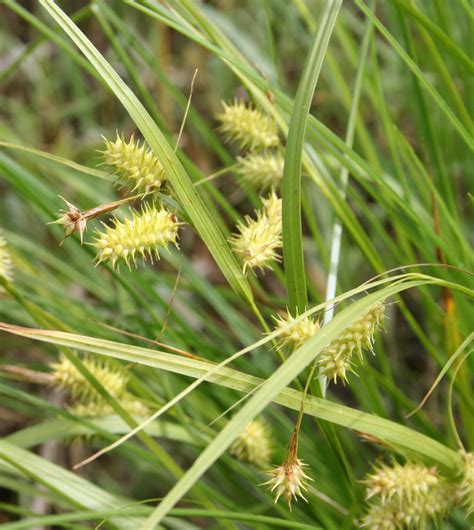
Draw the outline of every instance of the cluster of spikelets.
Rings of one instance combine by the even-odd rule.
[[[354,370],[354,366],[363,361],[363,351],[367,349],[373,352],[374,336],[383,323],[385,306],[383,302],[378,302],[341,332],[339,336],[323,349],[316,360],[320,373],[336,383],[338,379],[347,382],[348,373]],[[281,347],[286,347],[292,350],[298,348],[319,331],[319,322],[310,315],[298,318],[293,317],[289,312],[283,316],[276,317],[275,329],[279,331],[278,340]]]
[[[230,105],[223,103],[224,111],[216,116],[220,123],[219,129],[227,141],[236,143],[242,151],[248,151],[244,156],[238,157],[236,171],[244,180],[258,189],[279,188],[283,175],[284,158],[279,150],[280,142],[277,124],[272,118],[255,109],[241,101],[235,101]]]
[[[175,215],[163,207],[159,210],[154,206],[144,206],[140,212],[133,211],[131,217],[122,221],[115,218],[112,226],[103,224],[105,230],[96,232],[95,246],[99,249],[96,258],[97,264],[109,260],[114,268],[121,259],[130,268],[132,264],[136,267],[137,263],[137,257],[144,259],[148,258],[153,262],[154,257],[159,259],[159,252],[161,248],[166,248],[170,242],[177,246],[178,228],[180,224],[177,220]]]
[[[126,141],[123,135],[119,136],[117,132],[117,137],[114,143],[104,137],[105,149],[101,152],[106,165],[114,168],[114,175],[121,186],[130,188],[134,191],[141,192],[155,191],[160,189],[166,178],[162,165],[153,153],[144,143],[140,144],[132,135],[128,143]]]
[[[11,257],[10,253],[8,249],[7,242],[3,236],[3,235],[0,229],[0,277],[10,282],[13,278],[13,270]]]
[[[250,463],[261,468],[265,468],[269,466],[272,453],[272,448],[270,432],[269,428],[264,421],[258,419],[250,422],[240,434],[230,447],[230,453],[241,461]]]
[[[271,269],[273,263],[279,261],[280,258],[277,252],[282,247],[282,212],[281,199],[277,197],[273,190],[268,197],[261,200],[264,206],[262,210],[257,210],[255,220],[248,216],[245,217],[244,222],[240,222],[237,227],[240,233],[232,235],[230,241],[235,252],[239,257],[242,263],[244,274],[250,270],[258,269],[263,270],[267,268]]]
[[[88,417],[102,416],[114,413],[113,409],[66,356],[61,355],[59,361],[49,364],[52,371],[52,383],[56,388],[66,391],[72,399],[72,404],[69,409],[74,415]],[[90,372],[93,376],[108,393],[119,402],[121,406],[131,414],[137,416],[144,416],[148,414],[148,409],[134,396],[127,392],[129,378],[125,369],[114,367],[104,362],[89,358],[85,358],[81,361],[85,369]]]
[[[427,521],[445,516],[454,500],[456,490],[454,485],[438,474],[436,467],[428,468],[420,464],[410,463],[403,465],[396,463],[392,466],[380,465],[373,470],[363,482],[366,486],[367,499],[373,499],[367,512],[362,521],[361,526],[370,530],[415,530],[425,526]]]

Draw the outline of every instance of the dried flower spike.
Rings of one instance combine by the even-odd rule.
[[[236,172],[246,181],[258,189],[267,189],[272,187],[277,188],[280,186],[283,176],[284,162],[284,158],[282,154],[278,152],[267,151],[262,153],[250,153],[243,157],[237,157],[238,162]]]
[[[49,365],[53,372],[53,385],[68,392],[74,399],[86,402],[100,402],[102,399],[100,395],[90,384],[71,362],[63,354],[58,361]],[[128,377],[124,369],[112,367],[103,362],[94,359],[86,358],[82,360],[84,366],[97,380],[109,394],[116,398],[118,398],[124,394],[128,381]]]
[[[11,256],[7,246],[7,242],[0,229],[0,276],[7,281],[10,282],[13,280],[12,263]]]
[[[275,330],[282,330],[277,339],[282,347],[288,346],[292,349],[296,349],[302,345],[319,331],[320,326],[318,321],[314,320],[312,316],[307,316],[297,322],[295,317],[292,316],[288,310],[287,315],[275,317],[276,324],[275,326]]]
[[[136,260],[137,256],[145,260],[148,256],[152,262],[154,257],[159,258],[159,249],[167,247],[170,242],[177,246],[178,228],[181,223],[176,220],[176,216],[165,208],[158,209],[154,206],[143,207],[140,213],[132,212],[132,217],[122,222],[115,218],[113,227],[103,224],[105,231],[97,231],[97,235],[95,245],[98,249],[97,262],[111,261],[113,268],[122,258],[130,269],[132,262],[136,267]]]
[[[462,452],[462,466],[460,490],[461,500],[466,507],[469,514],[474,513],[474,453],[470,452]]]
[[[118,133],[115,142],[110,141],[104,138],[105,146],[105,150],[101,152],[103,156],[105,164],[115,168],[115,174],[119,184],[141,192],[154,191],[159,190],[166,178],[162,165],[150,149],[143,143],[141,146],[132,134],[128,144],[123,137],[119,137]]]
[[[282,228],[281,207],[281,200],[272,192],[268,198],[263,200],[264,204],[264,209],[256,212],[258,217],[254,220],[248,216],[245,217],[245,222],[240,222],[237,227],[240,233],[232,236],[230,240],[234,250],[242,260],[244,274],[249,270],[256,269],[264,270],[266,268],[272,269],[272,263],[280,260],[277,250],[281,247]]]
[[[279,141],[277,125],[272,118],[263,114],[258,110],[245,105],[244,102],[235,100],[233,104],[228,105],[223,101],[224,112],[217,115],[217,119],[221,122],[219,129],[224,135],[227,141],[233,141],[237,143],[241,149],[249,149],[253,150],[270,148],[278,145]]]
[[[250,463],[262,468],[269,465],[272,452],[269,429],[267,425],[261,420],[257,419],[249,423],[230,447],[230,453],[240,460]]]
[[[346,382],[348,372],[353,371],[354,362],[363,362],[363,350],[366,349],[373,352],[374,334],[383,325],[384,311],[385,307],[383,302],[379,302],[372,307],[343,331],[338,338],[334,340],[322,351],[317,360],[321,373],[336,382],[339,377],[344,382]]]

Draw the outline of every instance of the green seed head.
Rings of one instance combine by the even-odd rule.
[[[275,330],[280,330],[280,333],[277,339],[282,347],[288,347],[292,349],[296,349],[302,345],[319,331],[320,326],[318,321],[314,320],[312,316],[307,316],[297,322],[295,318],[287,311],[287,315],[275,317],[276,324],[275,326]]]
[[[76,400],[84,402],[100,402],[102,399],[99,393],[90,384],[71,362],[62,354],[58,362],[50,364],[50,367],[53,371],[53,385],[58,388],[66,391]],[[112,367],[101,361],[89,358],[82,359],[84,366],[97,380],[111,396],[118,398],[124,394],[128,381],[128,377],[124,369]]]
[[[461,481],[460,490],[461,500],[466,507],[469,514],[474,513],[474,453],[470,452],[462,452],[462,460]]]
[[[269,466],[272,450],[269,428],[262,420],[258,419],[249,423],[230,447],[230,453],[240,460],[250,463],[262,468]]]
[[[6,280],[10,282],[13,280],[13,270],[11,256],[8,248],[6,239],[3,236],[0,229],[0,276]]]
[[[101,151],[105,164],[114,168],[115,172],[114,174],[119,184],[123,186],[139,192],[155,191],[160,189],[166,177],[162,165],[149,148],[144,144],[140,145],[132,135],[128,143],[121,137],[117,134],[115,142],[110,141],[104,138],[105,146],[105,150]]]
[[[122,222],[115,218],[112,226],[103,225],[105,231],[97,231],[95,245],[99,251],[96,257],[98,263],[110,261],[115,268],[119,260],[123,260],[129,268],[137,265],[137,257],[144,259],[149,258],[153,263],[153,258],[159,259],[159,249],[167,247],[169,243],[177,244],[179,222],[176,219],[175,215],[163,207],[159,210],[153,206],[143,207],[140,213],[132,212],[132,217]]]
[[[232,141],[238,144],[241,149],[259,150],[277,146],[279,144],[278,129],[276,124],[272,118],[261,113],[260,111],[245,105],[242,101],[235,101],[230,106],[223,102],[224,111],[216,116],[221,124],[219,128],[227,141]]]
[[[258,269],[263,270],[267,268],[271,269],[274,262],[281,260],[277,252],[281,247],[282,228],[281,205],[281,200],[272,192],[268,198],[263,200],[264,206],[263,210],[257,211],[257,216],[255,220],[247,216],[245,218],[245,222],[240,222],[237,227],[240,233],[232,236],[230,240],[234,250],[242,261],[244,274],[249,270]]]
[[[356,320],[348,327],[319,354],[317,361],[321,373],[336,382],[339,377],[343,382],[346,382],[348,373],[352,371],[355,364],[363,362],[363,349],[373,350],[374,336],[376,331],[382,326],[384,317],[384,303],[380,302],[373,306],[362,316]]]
[[[261,153],[250,153],[243,157],[238,157],[237,173],[246,181],[258,189],[279,188],[283,177],[284,159],[283,154],[276,152],[265,151]]]

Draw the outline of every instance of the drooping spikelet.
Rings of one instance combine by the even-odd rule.
[[[97,231],[95,246],[99,249],[96,258],[97,262],[111,261],[114,268],[119,260],[123,259],[129,268],[133,265],[137,266],[137,257],[141,257],[144,261],[147,257],[153,262],[154,257],[159,259],[159,249],[167,247],[170,242],[177,246],[178,228],[180,224],[176,219],[175,215],[163,207],[159,210],[154,206],[145,206],[140,213],[132,212],[132,217],[122,221],[115,218],[113,227],[103,224],[105,231]]]
[[[277,466],[269,472],[270,480],[265,483],[275,495],[275,504],[283,494],[286,499],[291,510],[292,499],[297,500],[298,496],[302,498],[307,502],[303,492],[307,490],[307,482],[312,480],[303,470],[308,466],[303,461],[299,459],[294,455],[290,454],[285,462],[281,466]]]
[[[279,145],[278,129],[274,120],[270,117],[263,114],[258,110],[245,105],[243,101],[236,101],[229,106],[223,101],[224,112],[217,115],[217,119],[221,122],[220,129],[227,141],[233,141],[237,143],[241,149],[249,149],[253,150],[264,149]]]
[[[281,260],[276,252],[281,246],[282,228],[281,205],[281,199],[272,191],[268,198],[263,200],[264,208],[256,212],[257,216],[255,220],[247,216],[245,218],[245,222],[240,222],[237,227],[240,233],[232,236],[230,240],[234,250],[241,259],[244,273],[255,268],[262,270],[266,268],[272,268],[272,262]]]
[[[238,157],[237,172],[242,178],[253,186],[258,189],[279,188],[283,177],[284,161],[284,157],[280,152],[266,151],[261,153],[250,153],[243,157]]]
[[[392,470],[385,465],[363,481],[368,485],[367,497],[376,496],[377,500],[371,503],[367,512],[363,518],[361,526],[370,530],[417,530],[425,526],[428,520],[443,517],[448,511],[455,499],[455,486],[437,474],[435,469],[413,464],[408,464],[401,466],[397,464]]]
[[[240,460],[250,463],[262,468],[269,465],[272,452],[269,429],[267,425],[262,420],[258,419],[249,423],[230,447],[230,453]]]
[[[275,317],[276,324],[275,326],[275,330],[282,330],[277,339],[282,347],[288,346],[292,349],[296,349],[319,331],[320,326],[318,321],[313,319],[311,315],[306,317],[295,323],[296,318],[291,315],[288,310],[287,315]]]
[[[117,134],[115,142],[110,141],[104,137],[105,146],[105,150],[101,151],[105,164],[114,168],[117,181],[122,185],[140,192],[155,191],[161,187],[166,178],[162,165],[150,149],[144,143],[140,144],[132,135],[128,143],[121,137]]]
[[[53,385],[68,392],[74,399],[85,403],[92,402],[99,402],[103,399],[98,392],[91,385],[71,362],[63,354],[58,361],[49,365],[53,371],[52,376]],[[109,394],[116,398],[120,398],[125,392],[128,381],[128,376],[124,369],[113,367],[99,360],[90,358],[85,358],[81,361],[85,367],[97,380]]]
[[[373,352],[374,334],[383,323],[385,305],[381,301],[372,307],[348,327],[322,351],[317,360],[321,373],[336,382],[338,377],[346,383],[348,372],[353,371],[353,367],[355,363],[363,361],[363,350],[366,349]]]
[[[3,235],[0,229],[0,276],[6,280],[10,282],[13,280],[12,263],[11,256],[7,246],[7,242]]]
[[[462,463],[461,480],[460,489],[461,501],[466,507],[468,514],[474,513],[474,453],[470,452],[462,452]]]

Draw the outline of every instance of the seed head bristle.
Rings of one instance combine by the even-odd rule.
[[[243,101],[235,101],[229,105],[223,102],[224,111],[216,116],[221,124],[219,128],[227,141],[232,141],[238,144],[241,149],[259,150],[277,146],[279,144],[278,129],[274,120],[270,117],[265,115],[258,110],[246,105]]]

